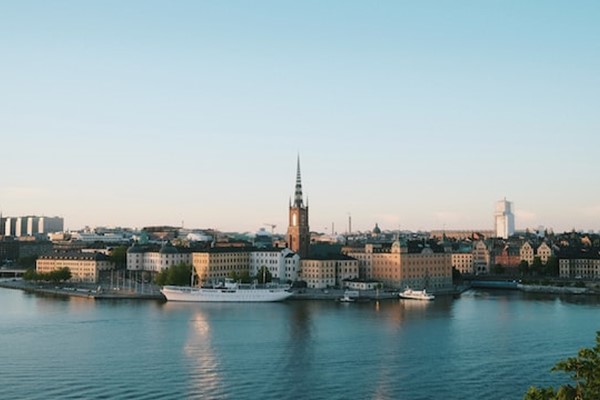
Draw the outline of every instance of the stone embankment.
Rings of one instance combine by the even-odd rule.
[[[590,293],[588,289],[584,287],[551,286],[547,285],[534,285],[518,284],[517,287],[520,290],[526,292],[540,293],[559,294],[583,294]]]
[[[164,296],[155,288],[150,288],[142,292],[124,289],[105,289],[96,285],[84,284],[60,284],[56,285],[48,284],[40,284],[19,279],[6,279],[0,281],[0,287],[23,290],[27,292],[58,296],[65,296],[96,299],[133,299],[156,300],[165,300]]]
[[[158,287],[154,285],[146,285],[143,291],[137,291],[125,288],[105,288],[96,284],[69,283],[59,284],[42,284],[13,278],[9,279],[0,280],[0,287],[23,290],[27,292],[58,296],[66,296],[95,299],[99,300],[104,299],[132,299],[155,300],[165,301],[166,300],[160,292]],[[344,296],[345,289],[294,289],[294,294],[289,300],[322,300],[331,301],[338,300]],[[382,290],[371,290],[369,291],[360,291],[359,301],[394,299],[399,299],[398,291]],[[461,289],[457,288],[446,292],[437,292],[436,295],[452,295],[457,294],[469,287],[465,287]]]

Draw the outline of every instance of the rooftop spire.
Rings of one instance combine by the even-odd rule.
[[[294,206],[297,207],[303,207],[303,202],[302,187],[301,183],[300,162],[299,156],[298,154],[297,163],[297,172],[295,190]]]

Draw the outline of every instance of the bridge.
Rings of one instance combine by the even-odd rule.
[[[0,278],[7,278],[22,277],[23,275],[26,271],[26,269],[18,268],[7,268],[4,267],[0,268]]]

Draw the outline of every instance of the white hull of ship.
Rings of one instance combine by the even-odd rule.
[[[239,288],[235,289],[223,288],[197,288],[170,286],[165,286],[161,291],[168,301],[193,302],[273,302],[282,301],[290,297],[293,293],[284,288]]]
[[[426,290],[413,290],[408,288],[402,292],[399,293],[399,297],[404,299],[421,300],[426,301],[430,301],[435,299],[434,295],[426,292]]]

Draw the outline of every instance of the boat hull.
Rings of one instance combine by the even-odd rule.
[[[407,289],[404,291],[399,293],[399,297],[404,299],[419,300],[426,301],[430,301],[435,299],[435,296],[426,292],[425,290],[415,290]]]
[[[283,288],[239,288],[235,289],[221,288],[197,288],[170,286],[165,286],[161,291],[168,301],[191,302],[272,302],[283,301],[290,297],[293,293]]]

